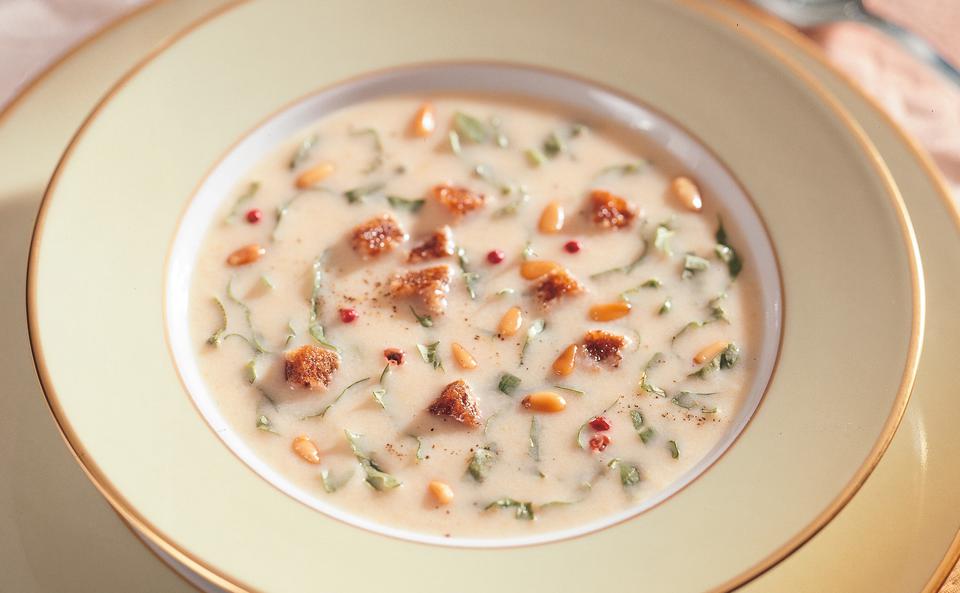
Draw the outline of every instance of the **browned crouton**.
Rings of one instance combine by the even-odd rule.
[[[434,232],[426,241],[412,249],[407,260],[412,263],[442,258],[452,256],[454,252],[454,244],[451,230],[449,226],[445,225]]]
[[[449,266],[442,265],[395,274],[390,280],[388,289],[391,297],[401,298],[415,296],[421,298],[428,311],[432,314],[442,314],[446,307],[446,296],[449,292],[452,274]]]
[[[386,213],[362,223],[354,228],[352,235],[352,245],[354,250],[364,258],[374,257],[390,251],[407,239],[407,235],[397,220],[391,214]]]
[[[479,426],[480,422],[480,410],[468,384],[462,380],[456,380],[445,387],[437,399],[429,406],[428,411],[435,416],[448,417],[471,427]]]
[[[583,343],[585,351],[590,358],[599,363],[606,363],[616,368],[622,360],[622,350],[627,344],[627,339],[622,336],[601,330],[591,330],[585,334]]]
[[[334,373],[339,367],[340,359],[338,354],[330,350],[313,345],[308,344],[284,353],[285,365],[285,378],[288,383],[308,388],[327,387],[330,383]]]
[[[583,286],[565,269],[561,268],[557,268],[540,277],[536,282],[534,287],[536,296],[542,306],[547,307],[551,305],[559,299],[563,297],[577,294],[583,291]]]
[[[465,187],[448,184],[440,184],[432,187],[432,194],[438,201],[458,217],[462,216],[480,208],[485,204],[485,195],[471,190]]]
[[[590,195],[590,201],[594,222],[604,228],[617,229],[629,226],[636,215],[636,207],[624,199],[605,190],[593,190]]]

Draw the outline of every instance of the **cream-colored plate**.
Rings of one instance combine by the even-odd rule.
[[[64,444],[51,417],[33,367],[27,331],[25,296],[26,265],[31,232],[40,199],[59,157],[85,116],[114,81],[146,54],[197,18],[225,4],[225,0],[167,0],[142,9],[109,26],[73,51],[30,85],[0,115],[0,257],[5,275],[0,285],[0,392],[0,592],[9,593],[185,593],[194,590],[142,546],[87,479]]]
[[[759,569],[821,526],[855,489],[883,449],[904,399],[898,385],[908,386],[920,308],[912,305],[920,280],[911,270],[909,242],[889,240],[905,231],[894,200],[884,201],[885,177],[855,134],[795,77],[715,23],[666,3],[590,7],[593,19],[577,18],[578,6],[556,7],[557,30],[528,29],[526,37],[489,47],[484,18],[496,18],[497,6],[429,8],[436,19],[453,9],[479,31],[458,29],[453,47],[441,36],[422,36],[405,51],[386,51],[375,34],[351,57],[304,77],[295,57],[323,55],[357,35],[334,3],[315,8],[253,3],[231,13],[186,37],[121,88],[86,128],[64,162],[41,221],[32,268],[33,336],[46,388],[74,447],[114,503],[162,546],[199,570],[224,573],[262,590],[301,590],[321,579],[333,589],[346,588],[371,557],[399,583],[416,583],[418,590],[442,587],[445,572],[467,591],[503,577],[511,588],[541,586],[556,577],[564,589],[580,586],[612,588],[622,581],[615,571],[586,571],[589,566],[644,566],[644,582],[651,590],[692,591],[734,582]],[[787,304],[784,353],[772,388],[751,427],[713,469],[672,500],[630,522],[589,537],[551,545],[482,554],[500,570],[464,583],[461,570],[481,552],[431,548],[429,572],[421,569],[424,547],[383,539],[336,523],[279,495],[232,458],[204,428],[180,391],[162,343],[159,299],[164,248],[183,203],[208,164],[262,112],[327,80],[393,60],[423,59],[440,51],[465,57],[508,57],[547,65],[563,56],[565,68],[623,88],[680,118],[723,155],[757,199],[780,250]],[[622,68],[581,46],[571,55],[569,36],[603,32],[613,56],[635,49],[642,58]],[[374,19],[355,23],[368,38],[381,18],[398,27],[416,7],[381,5]],[[859,281],[827,296],[816,283],[841,285],[854,266]],[[320,37],[303,27],[327,19],[339,26]],[[257,48],[245,47],[254,24],[269,40]],[[660,34],[684,46],[684,52],[671,53],[655,40]],[[318,533],[338,541],[319,555],[314,547]],[[861,355],[830,365],[834,347]],[[722,74],[724,61],[736,63],[743,78]],[[689,76],[695,76],[702,93],[688,93]],[[249,509],[271,509],[268,524]],[[133,230],[131,213],[150,223]],[[548,576],[528,568],[550,565]],[[743,94],[747,81],[762,89]],[[864,378],[851,385],[848,372]],[[871,313],[887,321],[877,327]],[[117,421],[137,417],[140,425]]]

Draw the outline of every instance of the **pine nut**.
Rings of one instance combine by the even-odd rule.
[[[249,264],[257,261],[267,252],[264,248],[258,244],[249,244],[234,251],[227,257],[227,263],[232,266],[240,266]]]
[[[329,162],[322,162],[302,172],[296,179],[295,184],[298,189],[307,189],[318,183],[328,177],[333,173],[335,168],[333,164]]]
[[[439,481],[430,481],[427,486],[428,491],[439,505],[448,505],[454,499],[454,493],[451,487],[446,483]]]
[[[600,304],[592,306],[589,311],[589,317],[594,321],[601,322],[612,321],[624,317],[630,313],[632,306],[628,301],[620,301],[618,302]]]
[[[519,330],[523,322],[523,317],[521,309],[515,306],[508,309],[499,322],[497,334],[501,339],[515,335]]]
[[[565,216],[563,207],[557,201],[551,201],[546,206],[543,211],[539,220],[539,231],[546,234],[552,234],[560,232],[564,226]]]
[[[320,464],[320,453],[317,446],[308,436],[300,435],[295,438],[292,443],[292,450],[296,453],[303,459],[309,463],[316,464]]]
[[[555,393],[546,391],[532,393],[524,397],[521,404],[524,408],[539,412],[552,413],[563,411],[566,406],[566,402],[563,397]]]
[[[554,270],[562,268],[558,263],[545,260],[528,260],[523,262],[520,267],[520,271],[521,275],[524,279],[531,280],[538,278]]]
[[[452,353],[456,361],[461,368],[469,370],[477,367],[478,363],[470,353],[462,346],[458,343],[454,342],[451,346]]]
[[[566,376],[571,374],[575,367],[576,359],[579,349],[578,344],[570,344],[556,359],[552,366],[554,373],[560,376]]]
[[[700,191],[697,185],[691,179],[681,176],[673,179],[670,187],[673,195],[685,208],[693,212],[700,212],[703,206]]]
[[[693,362],[696,364],[701,364],[714,358],[726,349],[730,342],[720,340],[710,344],[699,351],[693,358]]]
[[[413,119],[411,126],[411,131],[414,136],[419,137],[428,137],[434,132],[436,125],[435,111],[431,103],[425,102],[418,109]]]

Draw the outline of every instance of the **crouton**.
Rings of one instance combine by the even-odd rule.
[[[593,190],[590,195],[590,202],[594,222],[604,228],[611,229],[617,229],[629,226],[636,215],[636,207],[624,199],[605,190]]]
[[[443,314],[447,304],[446,297],[449,292],[452,275],[450,267],[446,265],[441,265],[428,268],[396,274],[390,279],[388,289],[390,296],[397,298],[416,296],[420,298],[430,314]]]
[[[308,344],[284,353],[285,365],[285,379],[290,384],[312,389],[319,387],[327,387],[331,382],[334,372],[339,368],[340,358],[336,352],[310,344]]]
[[[432,188],[433,197],[454,214],[459,217],[482,207],[485,202],[485,195],[471,190],[465,187],[448,184],[439,184]]]
[[[434,232],[426,241],[412,249],[408,257],[408,261],[412,263],[444,258],[453,255],[454,251],[454,244],[451,230],[449,226],[445,225]]]
[[[605,363],[615,367],[619,366],[623,358],[622,351],[627,344],[627,339],[622,336],[601,330],[591,330],[586,333],[583,341],[584,349],[589,358],[598,363]]]
[[[547,307],[551,305],[562,297],[575,295],[583,292],[583,287],[566,269],[560,268],[552,270],[538,279],[535,284],[534,289],[536,297],[542,306]]]
[[[397,220],[391,214],[386,213],[362,223],[353,229],[352,236],[352,248],[364,258],[375,257],[392,250],[407,239],[407,235]]]
[[[456,380],[446,386],[436,400],[429,406],[428,411],[435,416],[448,417],[473,428],[480,424],[480,410],[468,384],[462,380]]]

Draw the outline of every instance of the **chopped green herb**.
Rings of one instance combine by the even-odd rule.
[[[469,260],[464,249],[459,246],[456,250],[458,261],[468,294],[472,300],[476,300],[477,296],[476,287],[476,283],[479,279],[479,275],[469,270]]]
[[[667,255],[672,255],[670,241],[675,234],[675,231],[671,230],[666,224],[661,224],[656,227],[653,240],[655,249]]]
[[[682,278],[689,279],[693,277],[698,273],[707,270],[710,265],[709,261],[696,255],[688,253],[684,259]]]
[[[233,223],[239,214],[242,206],[256,195],[260,188],[260,183],[255,181],[248,184],[247,188],[245,190],[235,201],[225,220],[226,223]]]
[[[544,164],[547,160],[545,156],[540,150],[534,148],[530,148],[524,151],[524,155],[529,165],[534,168],[539,167]]]
[[[271,352],[262,344],[262,337],[256,330],[253,323],[251,309],[241,300],[234,294],[232,283],[235,278],[232,275],[226,286],[226,294],[229,300],[233,302],[243,310],[250,336],[246,341],[252,346],[257,354],[266,353]]]
[[[265,415],[261,414],[257,416],[255,427],[259,430],[277,435],[280,433],[274,428],[272,423],[270,419]]]
[[[275,410],[279,409],[276,402],[276,399],[267,392],[266,390],[259,386],[255,386],[257,390],[267,403]]]
[[[371,379],[370,377],[366,377],[353,382],[346,387],[336,396],[332,402],[316,413],[305,416],[300,419],[303,420],[318,417],[322,418],[335,404],[339,402],[350,389]]]
[[[256,364],[256,358],[249,361],[244,367],[245,375],[248,383],[252,384],[256,382],[258,378],[258,374]]]
[[[216,295],[213,299],[219,310],[221,317],[221,326],[208,338],[207,343],[216,347],[219,347],[223,341],[224,335],[227,329],[228,319],[225,307],[223,303]]]
[[[259,280],[262,286],[263,285],[266,289],[271,290],[275,289],[275,286],[272,280],[265,274],[260,276]]]
[[[503,373],[500,377],[498,385],[498,390],[507,395],[512,396],[521,382],[520,378],[510,373]]]
[[[361,202],[368,196],[380,191],[385,187],[385,183],[381,182],[375,182],[366,185],[357,187],[344,192],[343,196],[347,199],[348,203],[354,203]]]
[[[702,328],[707,323],[700,321],[691,321],[682,327],[671,339],[671,345],[678,339],[690,330]]]
[[[348,430],[344,430],[345,434],[349,444],[355,455],[366,473],[366,482],[376,490],[381,491],[398,487],[402,484],[397,478],[385,472],[368,453],[365,452],[360,448],[359,441],[362,435],[356,434]]]
[[[449,145],[452,152],[456,155],[460,155],[462,151],[461,145],[460,138],[456,131],[452,130],[448,134]]]
[[[615,174],[623,175],[634,174],[644,171],[649,164],[646,160],[637,162],[618,164],[609,166],[602,169],[596,174],[595,178],[603,177],[608,175]]]
[[[633,426],[642,442],[645,444],[654,436],[654,431],[651,427],[645,426],[645,421],[641,412],[633,409],[630,413],[633,425]]]
[[[427,345],[417,344],[417,348],[424,362],[431,365],[435,369],[444,370],[443,367],[442,361],[437,351],[439,345],[439,341]]]
[[[641,236],[641,250],[636,257],[626,265],[609,269],[589,275],[589,279],[597,279],[616,273],[621,273],[628,274],[632,273],[635,268],[640,265],[647,255],[649,247],[649,243],[647,239]]]
[[[667,442],[667,447],[673,459],[677,459],[680,455],[678,447],[675,441],[671,440]]]
[[[486,164],[478,164],[474,166],[473,172],[476,176],[495,188],[503,195],[510,195],[518,188],[515,184],[502,181],[495,173],[491,166]]]
[[[736,251],[729,243],[728,237],[725,229],[723,225],[722,218],[718,216],[718,228],[715,236],[718,246],[717,255],[727,265],[729,274],[731,279],[735,279],[742,270],[743,263]],[[721,246],[725,249],[721,252],[719,248]]]
[[[510,508],[516,508],[515,517],[519,520],[532,520],[535,518],[533,506],[532,502],[523,502],[515,500],[511,498],[502,498],[489,503],[484,510],[489,510],[495,508],[505,509]]]
[[[523,366],[526,353],[531,342],[537,338],[546,328],[546,322],[542,319],[538,319],[533,321],[527,331],[521,348],[519,364]]]
[[[387,391],[381,387],[373,390],[372,395],[374,399],[379,405],[383,410],[387,409],[383,398],[387,395]]]
[[[489,119],[491,129],[494,135],[494,142],[498,148],[507,148],[509,145],[509,140],[501,128],[501,122],[499,118],[495,116],[491,116]]]
[[[716,370],[733,368],[739,360],[740,350],[736,344],[731,342],[717,355],[698,370],[687,376],[691,377],[695,377],[703,379]]]
[[[566,150],[566,145],[557,131],[552,131],[543,142],[542,149],[543,154],[550,158],[554,158],[564,151]]]
[[[389,195],[385,197],[391,207],[398,210],[405,210],[411,213],[417,213],[425,205],[426,201],[425,199],[410,199]]]
[[[517,291],[511,288],[505,288],[496,292],[495,295],[499,297],[513,294]]]
[[[536,416],[531,417],[531,424],[529,434],[529,439],[528,454],[534,461],[539,462],[540,460],[540,430],[541,430],[539,418]]]
[[[493,444],[481,447],[477,447],[473,452],[468,463],[467,471],[472,478],[478,482],[483,482],[486,478],[493,465],[497,455],[497,450]]]
[[[478,144],[486,142],[490,136],[490,132],[486,125],[478,119],[463,112],[456,112],[453,118],[453,122],[456,133],[463,138]]]
[[[322,486],[325,492],[329,493],[333,493],[349,482],[355,472],[352,470],[338,477],[333,477],[327,469],[322,469],[320,472],[320,478]]]
[[[561,385],[556,385],[556,384],[552,387],[573,393],[579,396],[584,396],[586,392],[582,390],[572,387]]]
[[[580,448],[586,450],[588,446],[588,441],[585,437],[585,431],[592,419],[605,414],[615,407],[619,402],[621,398],[619,397],[610,404],[610,405],[601,412],[588,418],[578,429],[576,437],[576,442]]]
[[[411,434],[412,435],[407,435],[416,440],[417,446],[415,457],[418,462],[422,461],[426,456],[423,448],[423,442],[420,436]]]
[[[319,139],[319,134],[314,134],[301,141],[296,150],[291,157],[288,165],[290,170],[294,170],[308,158]]]
[[[694,398],[692,393],[685,391],[680,391],[670,400],[676,405],[684,409],[691,409],[699,405],[698,401]]]
[[[290,320],[287,325],[288,333],[285,339],[284,345],[285,347],[289,345],[291,341],[295,339],[297,335],[297,331]]]
[[[433,321],[431,316],[427,315],[419,315],[413,307],[414,306],[410,306],[409,308],[419,324],[424,327],[428,328],[433,326]]]
[[[314,259],[311,265],[312,278],[311,289],[311,294],[309,302],[308,331],[313,338],[322,346],[334,351],[339,349],[327,340],[323,326],[319,322],[319,316],[321,303],[320,296],[320,292],[322,287],[323,273],[323,267],[328,252],[324,251],[322,254]]]
[[[520,195],[512,200],[507,204],[498,209],[493,212],[492,216],[496,218],[500,218],[517,214],[521,207],[530,200],[529,194],[521,193]]]
[[[638,484],[641,480],[641,476],[638,466],[624,462],[618,458],[615,458],[608,463],[608,467],[611,469],[619,469],[621,483],[625,489]]]
[[[525,245],[521,253],[521,259],[525,261],[529,260],[536,257],[537,255],[532,246],[532,242],[528,240]]]
[[[662,352],[655,352],[647,362],[643,368],[645,372],[650,370],[666,362],[666,358]]]
[[[663,302],[658,310],[658,315],[664,315],[670,312],[672,308],[672,299],[668,296]]]
[[[655,396],[661,397],[665,397],[666,395],[665,391],[661,388],[652,384],[648,380],[646,370],[641,375],[640,386],[640,390]]]
[[[374,156],[369,164],[361,172],[364,174],[369,174],[380,168],[383,164],[384,159],[383,154],[383,146],[379,132],[373,128],[365,128],[357,130],[351,131],[350,135],[355,137],[360,136],[371,136],[374,152]]]

